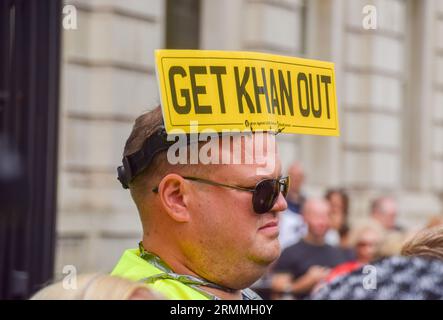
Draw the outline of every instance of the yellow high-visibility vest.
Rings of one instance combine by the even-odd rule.
[[[143,279],[152,277],[152,276],[164,274],[164,272],[139,256],[139,249],[127,249],[124,253],[110,275],[121,277],[134,281],[139,281]],[[195,289],[177,280],[169,279],[161,279],[161,278],[152,283],[148,283],[147,287],[159,293],[168,299],[177,300],[206,300],[211,299]]]

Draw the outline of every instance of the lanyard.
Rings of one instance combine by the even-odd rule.
[[[161,258],[154,254],[146,251],[143,246],[142,241],[139,244],[140,257],[163,272],[140,280],[142,282],[149,283],[153,283],[159,280],[169,279],[178,281],[192,288],[211,300],[220,300],[220,298],[200,288],[199,286],[204,286],[217,289],[231,293],[235,291],[234,289],[224,287],[199,277],[190,275],[183,275],[175,273],[173,271]],[[244,300],[262,300],[253,290],[246,289],[242,291],[242,296]]]

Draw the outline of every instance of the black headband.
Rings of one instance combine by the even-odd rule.
[[[141,149],[127,156],[124,156],[122,160],[123,165],[117,168],[118,178],[124,189],[128,189],[130,183],[133,179],[150,165],[154,157],[160,152],[167,150],[176,141],[167,141],[167,134],[163,125],[157,131],[145,140]]]

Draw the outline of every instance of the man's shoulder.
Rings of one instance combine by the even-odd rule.
[[[200,300],[204,300],[208,298],[193,289],[178,281],[173,279],[162,279],[161,274],[165,273],[147,261],[140,257],[139,249],[127,249],[123,254],[111,273],[111,275],[127,279],[133,281],[142,281],[145,279],[160,275],[160,277],[154,282],[147,284],[149,288],[161,294],[166,298],[170,299],[191,300],[197,299]]]
[[[138,249],[126,249],[116,265],[110,275],[122,277],[134,281],[138,281],[142,279],[156,274],[161,273],[161,271],[140,257]]]

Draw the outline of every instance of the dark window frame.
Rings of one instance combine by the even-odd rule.
[[[5,177],[0,176],[0,193],[11,196],[1,200],[8,204],[0,208],[0,299],[25,299],[50,281],[53,276],[55,242],[58,141],[59,103],[59,84],[61,21],[62,0],[41,0],[37,1],[17,0],[1,0],[0,8],[0,135],[5,143],[0,151],[3,161],[8,153],[12,158],[16,157],[20,170],[11,181],[6,181]]]
[[[201,0],[166,0],[166,48],[171,49],[199,49],[200,45],[200,24]]]

